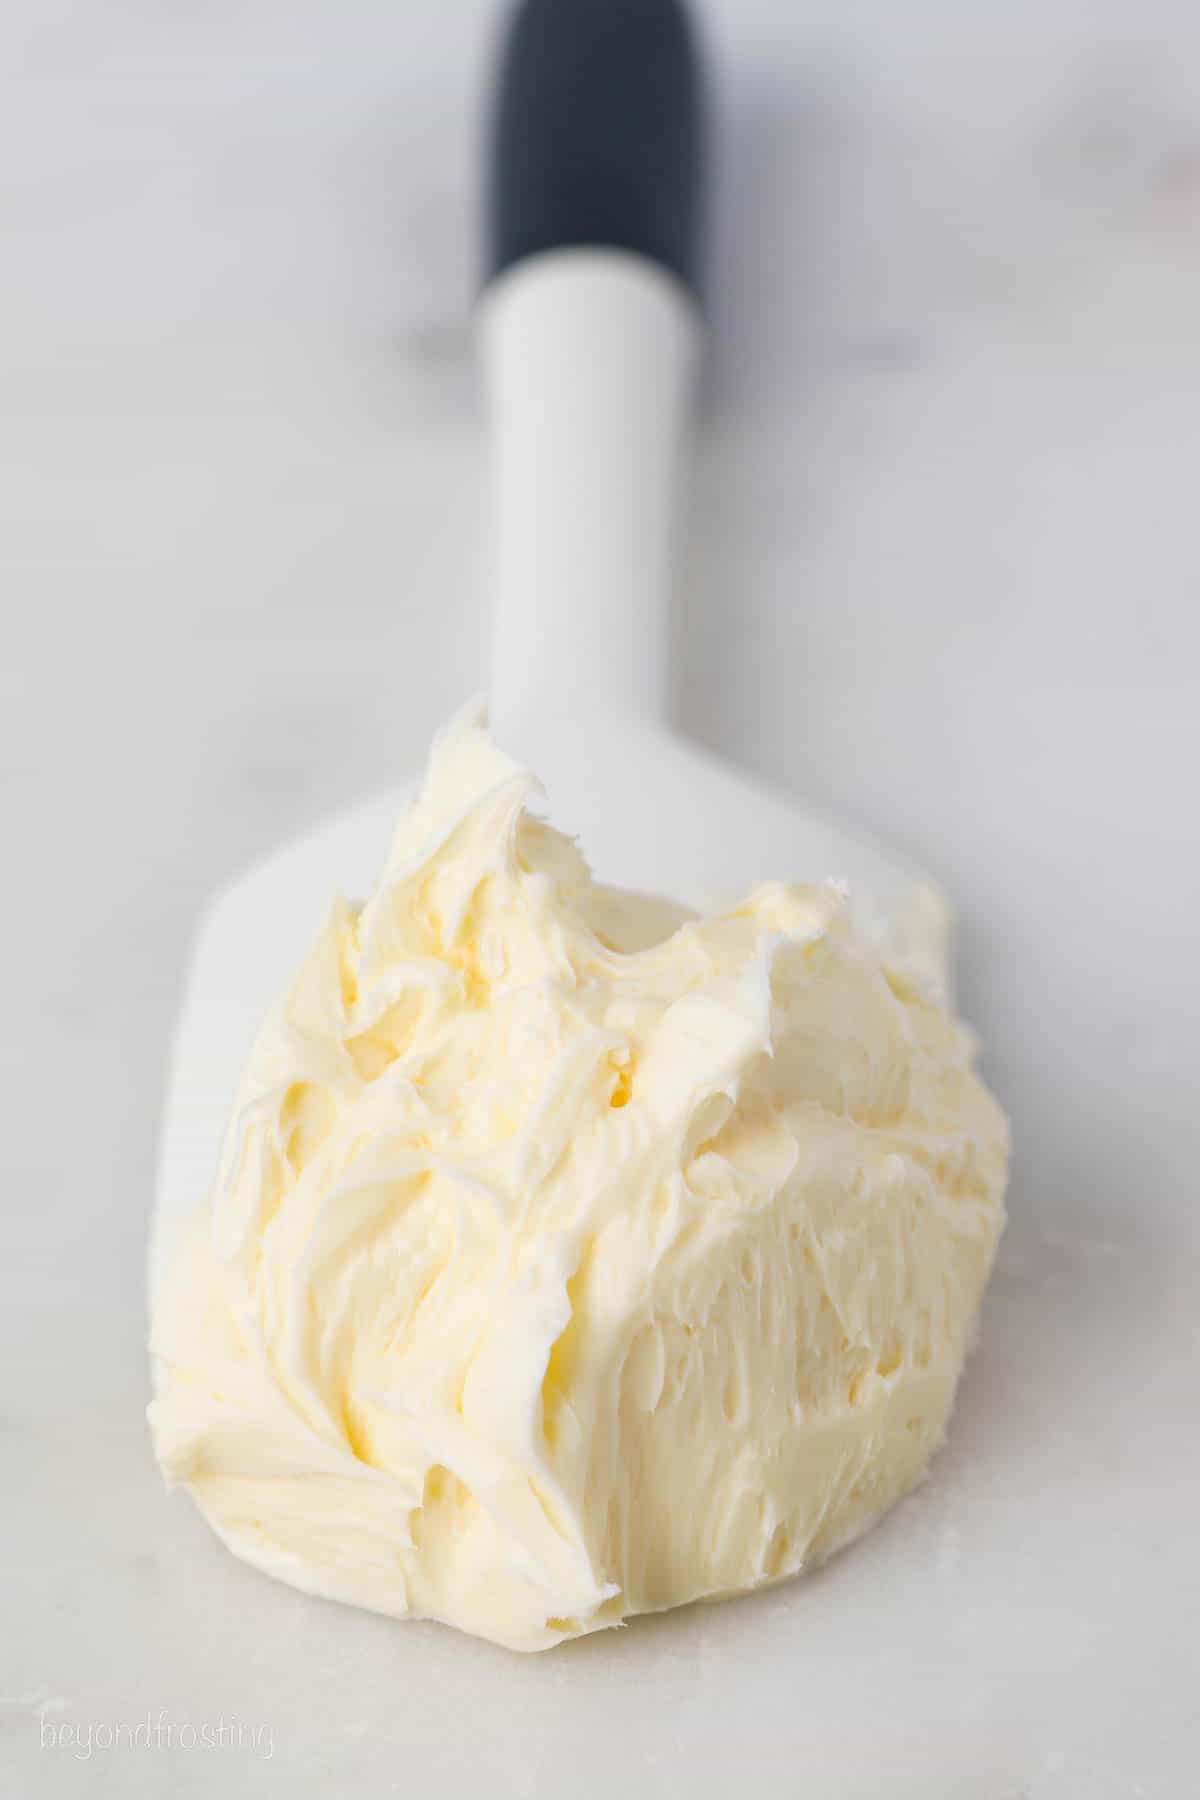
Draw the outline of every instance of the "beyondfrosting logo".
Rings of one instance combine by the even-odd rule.
[[[95,1754],[165,1751],[173,1750],[242,1753],[263,1761],[272,1759],[274,1751],[273,1734],[270,1725],[254,1725],[221,1715],[214,1720],[172,1719],[164,1709],[155,1714],[148,1711],[144,1720],[80,1720],[40,1718],[40,1748],[45,1751],[59,1751],[87,1761]]]

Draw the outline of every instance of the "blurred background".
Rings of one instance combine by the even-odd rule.
[[[960,909],[961,998],[1015,1127],[1012,1219],[953,1448],[1002,1483],[1026,1441],[1055,1441],[1078,1530],[1038,1545],[1016,1482],[1003,1501],[1021,1613],[1071,1697],[1040,1736],[1042,1677],[994,1674],[996,1786],[920,1783],[912,1794],[1157,1796],[1200,1727],[1178,1687],[1197,1621],[1196,1571],[1175,1590],[1169,1559],[1195,1526],[1200,1166],[1197,774],[1200,769],[1200,12],[1190,0],[697,1],[715,81],[710,357],[685,531],[683,725],[705,743],[895,844],[940,875]],[[190,936],[205,899],[254,855],[418,764],[431,731],[484,680],[483,424],[472,362],[480,99],[502,9],[490,0],[300,0],[188,7],[140,0],[8,0],[3,13],[0,341],[0,762],[5,800],[5,1306],[15,1520],[4,1579],[23,1622],[5,1692],[34,1711],[55,1693],[120,1701],[151,1651],[111,1650],[112,1619],[151,1644],[158,1566],[184,1521],[161,1501],[143,1433],[142,1255],[165,1053]],[[957,1654],[976,1654],[988,1623],[944,1588],[987,1500],[929,1545]],[[1103,1603],[1085,1620],[1051,1573],[1073,1557]],[[1088,1661],[1121,1675],[1129,1715],[1087,1701]],[[81,1481],[87,1480],[92,1546],[64,1549]],[[298,1596],[262,1600],[285,1635]],[[73,1662],[56,1647],[67,1624],[82,1646]]]

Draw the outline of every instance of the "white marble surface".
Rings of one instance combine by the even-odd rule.
[[[1197,465],[1200,431],[1200,16],[1191,0],[708,2],[722,123],[713,359],[690,538],[685,718],[696,735],[902,844],[942,874],[963,910],[963,993],[1017,1132],[1011,1223],[950,1446],[926,1489],[868,1541],[809,1583],[522,1661],[430,1626],[401,1627],[303,1599],[237,1566],[159,1485],[145,1439],[141,1266],[164,1047],[197,908],[253,852],[415,763],[428,730],[481,680],[478,426],[468,353],[474,105],[495,8],[483,0],[156,6],[137,0],[10,0],[1,20],[0,577],[5,623],[0,719],[5,825],[4,1177],[0,1789],[6,1794],[482,1793],[807,1794],[841,1800],[1181,1800],[1200,1761],[1200,1321],[1197,920],[1200,915]],[[267,1734],[254,1749],[102,1748],[147,1716],[199,1729],[224,1717]],[[94,1734],[91,1756],[59,1743],[63,1725]]]

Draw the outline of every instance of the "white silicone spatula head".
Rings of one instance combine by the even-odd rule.
[[[764,879],[845,880],[867,930],[889,937],[936,981],[944,975],[944,910],[918,873],[690,745],[670,729],[673,656],[671,521],[702,324],[696,294],[701,111],[694,46],[679,0],[526,0],[515,15],[499,84],[491,160],[490,279],[480,307],[480,343],[494,440],[494,572],[491,714],[496,737],[543,779],[550,816],[578,838],[600,880],[704,906]],[[272,855],[216,900],[199,933],[174,1049],[163,1131],[149,1272],[153,1290],[177,1230],[212,1182],[229,1107],[257,1027],[311,941],[333,893],[364,894],[380,866],[406,793],[403,788],[338,817]]]

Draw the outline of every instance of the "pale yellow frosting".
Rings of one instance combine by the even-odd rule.
[[[714,917],[595,887],[575,845],[528,812],[532,781],[467,715],[436,740],[422,793],[401,822],[382,881],[365,907],[336,902],[285,1000],[264,1027],[244,1078],[216,1187],[177,1248],[153,1307],[154,1444],[167,1479],[186,1486],[232,1551],[295,1586],[398,1616],[432,1616],[517,1649],[536,1650],[638,1613],[761,1584],[808,1567],[856,1535],[918,1480],[942,1435],[1003,1220],[1007,1126],[971,1067],[973,1040],[925,988],[857,939],[836,886],[764,885]]]

